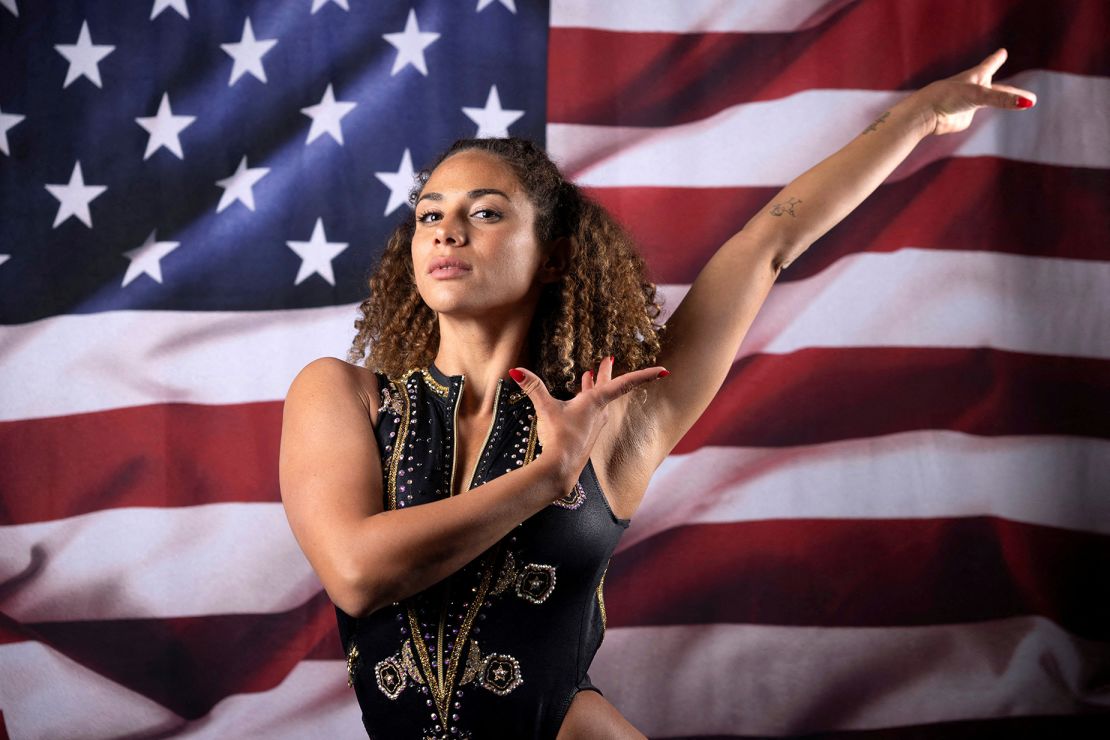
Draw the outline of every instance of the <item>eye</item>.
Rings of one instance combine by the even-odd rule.
[[[471,215],[481,220],[491,221],[495,221],[500,219],[502,215],[500,212],[490,208],[482,208],[475,210]]]
[[[428,210],[416,216],[417,222],[424,224],[432,223],[442,218],[442,216],[438,211]]]

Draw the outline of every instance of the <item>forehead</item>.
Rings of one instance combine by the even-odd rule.
[[[509,165],[497,156],[478,150],[467,150],[450,156],[436,167],[422,189],[422,192],[438,192],[444,194],[455,192],[466,192],[480,188],[491,188],[503,191],[516,201],[514,195],[522,193],[522,186]]]

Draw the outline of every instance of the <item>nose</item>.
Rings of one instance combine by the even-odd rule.
[[[459,219],[446,215],[438,222],[434,233],[435,245],[458,246],[465,244],[467,239],[465,225]]]

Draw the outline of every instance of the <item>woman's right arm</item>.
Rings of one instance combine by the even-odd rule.
[[[503,475],[462,495],[406,509],[383,511],[381,461],[365,394],[360,384],[358,368],[333,358],[320,358],[304,368],[292,384],[285,400],[279,466],[281,496],[293,533],[334,604],[352,616],[361,616],[433,585],[477,557],[520,523],[569,490],[573,483],[554,455],[537,457],[531,464]]]

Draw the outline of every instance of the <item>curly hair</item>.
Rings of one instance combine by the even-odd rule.
[[[653,365],[660,350],[662,326],[656,322],[661,312],[654,284],[645,278],[645,265],[625,230],[599,205],[584,195],[578,187],[567,180],[544,151],[531,141],[517,138],[459,139],[430,166],[418,174],[408,202],[413,206],[435,167],[453,154],[476,149],[497,156],[511,167],[536,210],[535,236],[542,246],[564,238],[568,244],[566,266],[560,281],[544,285],[529,332],[528,350],[533,372],[541,377],[553,394],[566,397],[575,393],[578,377],[612,354],[624,372]],[[397,379],[409,369],[427,367],[436,356],[440,332],[435,312],[424,303],[416,288],[411,252],[415,223],[411,217],[396,226],[369,279],[369,297],[358,307],[362,316],[353,323],[357,331],[347,359]]]

